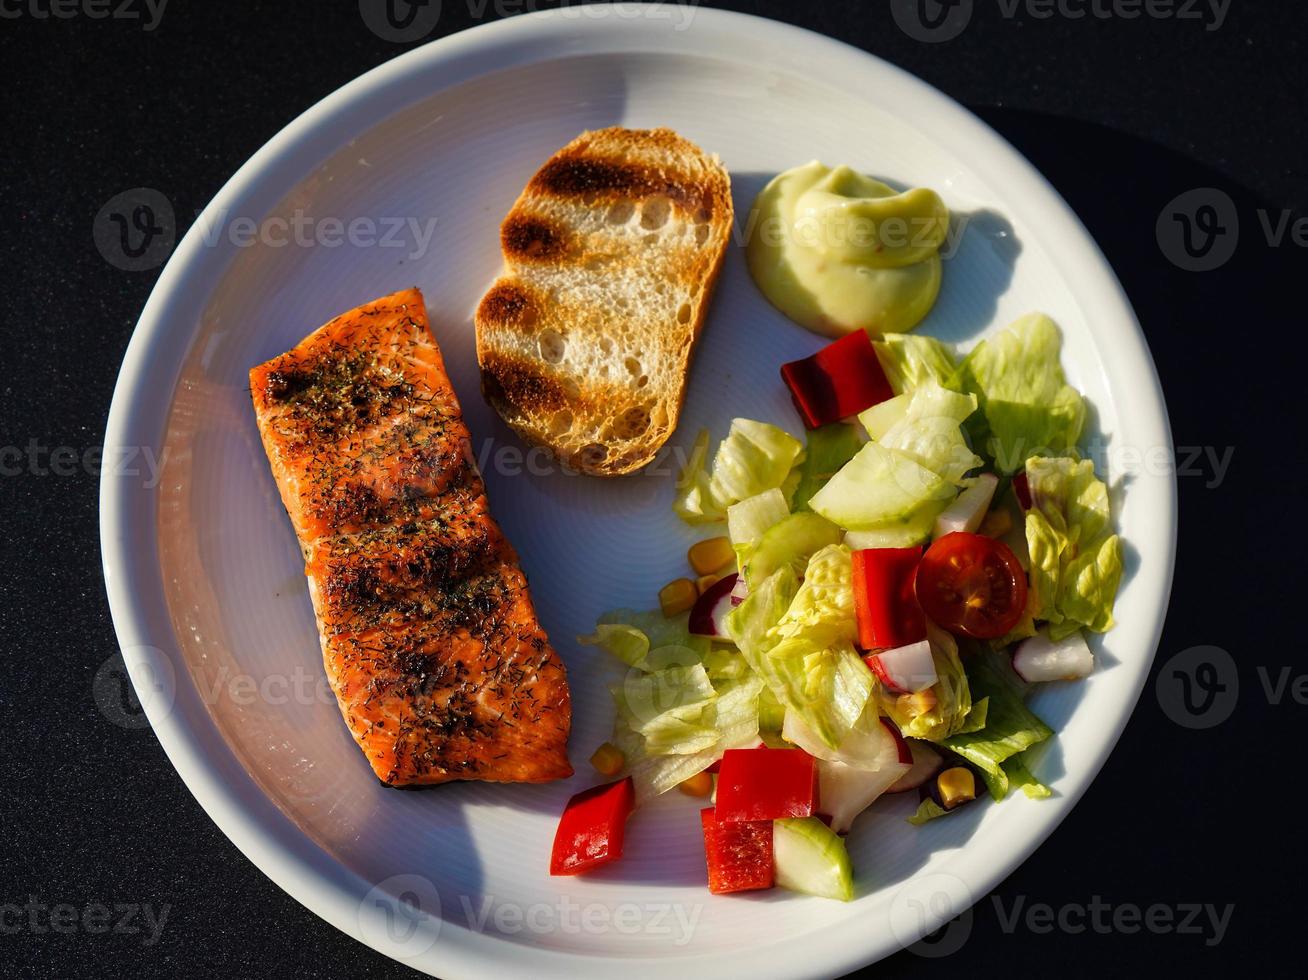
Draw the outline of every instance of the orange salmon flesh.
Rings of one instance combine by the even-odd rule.
[[[572,711],[565,669],[538,621],[517,554],[492,517],[459,403],[428,325],[423,295],[415,288],[366,304],[329,322],[290,351],[250,371],[251,391],[259,430],[284,504],[299,539],[320,634],[325,669],[346,724],[380,781],[389,786],[420,786],[456,780],[544,782],[572,775],[566,749]]]

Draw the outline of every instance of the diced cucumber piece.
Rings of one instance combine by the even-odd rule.
[[[774,821],[773,844],[776,885],[796,892],[849,902],[853,897],[852,865],[843,839],[816,817],[779,819]]]
[[[844,542],[852,550],[907,548],[924,543],[931,535],[937,518],[928,511],[919,518],[905,525],[865,531],[851,531],[846,534]]]
[[[953,498],[954,490],[946,480],[902,454],[873,442],[868,444],[810,500],[812,510],[849,530],[893,530],[926,523],[928,532],[935,518]]]
[[[808,509],[808,501],[827,481],[855,456],[865,441],[857,426],[839,422],[810,431],[807,438],[806,455],[799,469],[800,480],[794,492],[792,506],[795,511]]]
[[[790,566],[798,576],[806,568],[808,561],[816,552],[829,545],[839,543],[843,536],[841,529],[824,517],[811,512],[802,512],[787,517],[767,530],[757,545],[745,566],[746,581],[752,586],[766,579],[782,567]]]

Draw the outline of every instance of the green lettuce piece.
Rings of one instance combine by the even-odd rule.
[[[676,667],[689,667],[701,664],[706,654],[696,649],[680,644],[669,644],[652,649],[640,663],[634,666],[648,673],[653,673]]]
[[[971,429],[975,445],[981,446],[1000,472],[1006,475],[1019,471],[1027,459],[1035,455],[1056,455],[1076,448],[1086,421],[1086,407],[1082,396],[1067,383],[1060,363],[1061,335],[1057,326],[1044,314],[1030,314],[993,337],[980,343],[967,357],[948,386],[977,396],[982,412]]]
[[[792,711],[828,746],[836,749],[862,715],[873,690],[873,676],[851,643],[824,646],[802,636],[781,641],[761,655],[764,667],[760,673],[786,709]]]
[[[678,482],[674,511],[684,520],[693,524],[709,523],[724,520],[729,506],[773,488],[794,489],[792,480],[788,483],[793,467],[800,461],[804,448],[798,440],[776,426],[739,417],[733,421],[728,436],[719,445],[710,473],[706,466],[709,439],[708,432],[701,432]]]
[[[650,649],[649,637],[639,629],[628,624],[608,624],[600,623],[593,634],[578,636],[576,641],[585,646],[599,646],[629,666],[636,667],[644,661]]]
[[[738,565],[743,568],[766,532],[790,516],[790,510],[781,488],[772,488],[727,507],[728,533],[737,556]]]
[[[725,749],[755,745],[759,737],[759,696],[765,687],[738,651],[688,634],[688,615],[668,618],[659,613],[618,610],[603,615],[594,635],[578,638],[584,644],[601,646],[631,668],[622,682],[610,688],[617,707],[612,742],[623,751],[635,783],[638,804],[670,789],[719,760]]]
[[[926,797],[921,802],[916,812],[907,819],[910,824],[921,826],[935,819],[946,816],[957,811],[958,807],[953,811],[945,809],[930,797]]]
[[[911,696],[897,696],[877,685],[877,697],[880,708],[897,726],[903,735],[943,744],[952,736],[978,729],[985,724],[988,706],[984,699],[974,702],[969,679],[959,655],[957,645],[949,634],[933,628],[929,636],[932,656],[938,680],[929,690],[934,697],[926,702],[932,705],[926,712],[919,710],[922,700]]]
[[[733,646],[718,644],[713,647],[704,659],[704,665],[710,679],[716,686],[725,681],[741,680],[752,676],[751,668],[743,656]]]
[[[786,565],[751,590],[749,596],[726,618],[726,630],[759,677],[764,681],[782,708],[792,710],[825,742],[835,748],[864,710],[872,689],[872,676],[849,642],[829,647],[800,635],[783,639],[776,628],[788,612],[800,589],[794,570]]]
[[[1003,764],[1030,747],[1052,737],[1053,731],[1026,707],[1022,698],[1022,690],[1005,655],[996,651],[980,649],[969,655],[968,680],[973,696],[988,698],[988,712],[985,726],[978,731],[953,735],[941,743],[976,767],[981,773],[992,798],[1000,801],[1010,791],[1011,779]]]
[[[624,752],[634,784],[637,805],[642,805],[654,797],[671,790],[685,780],[703,771],[720,759],[727,748],[752,747],[759,740],[759,700],[763,685],[757,677],[743,679],[718,686],[716,699],[705,707],[700,718],[700,724],[717,732],[719,739],[711,746],[685,753],[652,754],[648,749],[646,738],[626,725],[620,715],[615,725],[613,743]]]
[[[629,666],[648,671],[657,670],[673,664],[686,665],[701,662],[712,646],[709,638],[690,635],[688,625],[689,613],[667,618],[659,611],[645,612],[626,609],[618,609],[602,615],[593,634],[576,638],[581,645],[599,646]]]
[[[622,682],[612,687],[611,692],[617,706],[619,715],[632,730],[648,737],[650,733],[667,727],[670,722],[697,722],[704,708],[718,696],[702,663],[691,666],[675,666],[648,673],[632,670]]]
[[[796,511],[807,509],[809,500],[856,454],[864,443],[855,426],[838,422],[811,431],[808,435],[805,457],[799,469],[799,481],[794,493],[793,506]]]
[[[945,385],[954,374],[957,366],[954,356],[947,346],[935,338],[913,334],[886,334],[872,344],[892,389],[899,395],[910,391],[929,380]]]
[[[759,699],[759,724],[760,732],[779,735],[784,724],[785,708],[769,687],[763,684]]]
[[[1009,781],[1010,790],[1021,789],[1028,798],[1038,799],[1049,798],[1052,794],[1050,788],[1038,780],[1031,772],[1024,759],[1025,753],[1020,753],[1003,762],[1003,769]]]
[[[802,636],[819,645],[831,646],[843,643],[853,643],[858,633],[852,581],[852,558],[850,549],[842,544],[832,544],[821,549],[808,561],[803,581],[794,599],[772,632],[779,639],[791,639]]]
[[[745,600],[725,617],[724,626],[730,639],[734,642],[755,672],[762,674],[761,654],[777,642],[769,637],[769,633],[785,614],[799,589],[798,577],[792,568],[784,566],[778,571],[751,588]]]
[[[646,751],[652,755],[685,755],[694,754],[716,746],[720,740],[720,734],[715,728],[695,720],[668,717],[651,726],[644,733]]]
[[[1123,573],[1121,539],[1112,530],[1107,486],[1095,477],[1093,464],[1087,460],[1036,457],[1028,461],[1026,469],[1033,504],[1026,517],[1026,537],[1031,560],[1030,577],[1035,616],[1050,623],[1050,636],[1057,641],[1084,627],[1102,634],[1113,626],[1113,606]]]
[[[961,427],[962,423],[977,410],[977,396],[947,390],[931,378],[913,390],[904,415],[877,440],[884,447],[898,451],[955,485],[962,485],[968,472],[981,466],[983,461],[969,449]]]

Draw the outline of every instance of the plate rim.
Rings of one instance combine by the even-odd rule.
[[[604,41],[621,37],[668,45],[650,11],[660,5],[624,3],[588,8],[585,17],[567,17],[568,7],[526,14],[480,25],[416,47],[348,82],[298,116],[258,150],[220,189],[178,245],[156,283],[133,331],[114,390],[104,438],[105,455],[131,446],[160,445],[177,378],[175,371],[163,397],[148,395],[145,384],[160,362],[178,367],[190,339],[168,331],[168,308],[197,285],[188,281],[205,272],[218,282],[226,268],[204,270],[202,232],[218,211],[250,195],[276,165],[331,135],[334,117],[415,75],[465,56],[505,51],[512,42],[531,41],[535,52],[514,66],[489,61],[467,77],[567,56],[557,45],[577,29],[573,55],[611,53]],[[218,827],[255,866],[296,901],[346,934],[405,964],[452,980],[481,974],[489,952],[500,964],[545,976],[605,975],[619,968],[634,978],[666,973],[664,960],[567,953],[503,941],[466,930],[448,930],[417,963],[378,929],[383,911],[363,905],[372,885],[309,839],[246,774],[209,716],[169,710],[195,693],[176,684],[166,705],[147,697],[142,704],[153,731],[184,784]],[[869,52],[810,30],[748,14],[696,6],[694,19],[746,43],[792,44],[823,56],[816,61],[853,64],[890,74],[932,110],[962,129],[962,139],[987,151],[1006,178],[1033,194],[1025,212],[1044,210],[1074,234],[1059,237],[1061,248],[1075,247],[1086,262],[1076,279],[1089,287],[1073,296],[1078,308],[1108,307],[1135,348],[1121,357],[1136,368],[1129,391],[1149,410],[1154,444],[1174,452],[1166,403],[1151,353],[1125,292],[1092,236],[1047,179],[996,131],[936,87]],[[102,562],[112,621],[128,673],[136,687],[175,674],[161,641],[172,638],[158,565],[156,492],[130,486],[106,469],[101,478],[99,510]],[[1140,635],[1145,640],[1133,685],[1089,767],[1064,776],[1063,797],[1021,846],[965,884],[977,901],[1024,862],[1070,813],[1113,751],[1141,695],[1161,637],[1174,574],[1177,533],[1176,475],[1169,474],[1160,500],[1164,550],[1159,574],[1140,584],[1156,618]],[[719,975],[724,964],[738,970],[753,966],[789,976],[830,976],[876,962],[902,946],[886,929],[839,941],[825,928],[821,955],[807,943],[678,956],[677,968],[688,976]],[[927,915],[916,935],[926,934],[963,909]],[[231,758],[214,755],[215,739]],[[328,138],[334,150],[346,140]]]

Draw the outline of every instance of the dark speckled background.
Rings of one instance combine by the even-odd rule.
[[[941,959],[904,953],[876,968],[878,976],[980,974],[1090,976],[1142,973],[1265,976],[1300,974],[1304,863],[1299,818],[1286,785],[1301,782],[1297,753],[1308,712],[1289,692],[1274,705],[1262,677],[1304,672],[1302,529],[1304,482],[1302,299],[1308,254],[1289,240],[1270,246],[1258,214],[1305,213],[1307,15],[1300,3],[1234,0],[1218,29],[1207,0],[1194,7],[1205,19],[1063,17],[1056,6],[977,0],[969,28],[949,43],[923,44],[898,29],[885,2],[723,3],[832,34],[906,67],[973,108],[1040,166],[1083,218],[1120,275],[1143,322],[1166,388],[1177,445],[1233,454],[1222,479],[1203,455],[1181,476],[1181,538],[1176,588],[1155,676],[1170,657],[1197,645],[1219,645],[1235,658],[1241,691],[1233,715],[1217,727],[1196,732],[1172,723],[1150,686],[1113,757],[1085,799],[1036,856],[976,906],[964,951]],[[99,564],[95,459],[120,358],[158,271],[126,273],[103,261],[92,240],[92,221],[102,204],[126,188],[155,187],[172,201],[183,226],[243,161],[301,111],[355,76],[405,50],[370,33],[354,0],[173,0],[152,32],[140,20],[42,17],[51,0],[0,0],[0,59],[5,131],[0,191],[4,343],[0,350],[0,707],[6,740],[0,764],[0,974],[19,977],[402,976],[409,973],[317,920],[272,885],[222,837],[182,785],[150,732],[110,725],[92,698],[92,677],[115,648]],[[1213,187],[1230,194],[1242,222],[1235,257],[1214,273],[1185,273],[1167,261],[1154,234],[1159,214],[1179,193]],[[1179,920],[1190,903],[1233,909],[1220,943],[1202,913],[1192,935],[1123,929],[1044,932],[1031,907],[1076,908],[1099,897],[1117,909],[1166,905]],[[166,918],[157,936],[104,929],[93,910],[117,904],[145,906]],[[467,27],[483,5],[447,1],[435,37]],[[54,931],[41,907],[70,906],[79,924]],[[1145,5],[1098,0],[1098,9],[1145,10]]]

